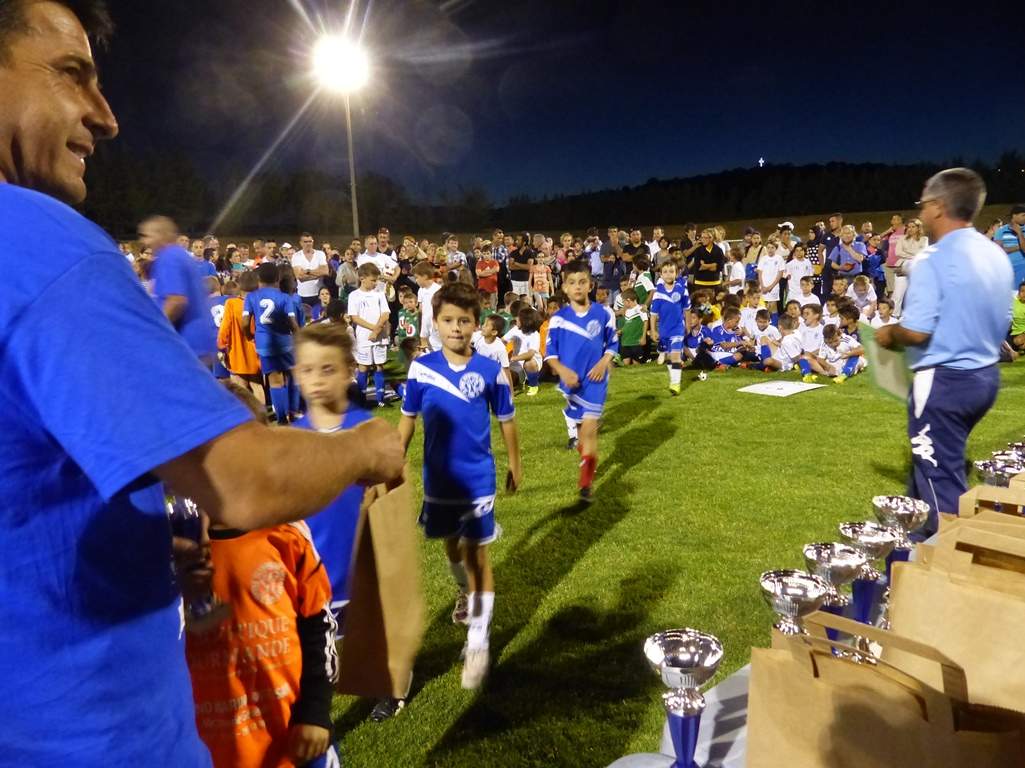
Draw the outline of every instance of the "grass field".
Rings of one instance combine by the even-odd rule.
[[[748,662],[751,647],[767,643],[773,618],[758,590],[757,575],[774,567],[803,567],[800,546],[815,540],[835,540],[838,522],[871,518],[870,497],[903,490],[908,460],[903,404],[873,389],[868,375],[783,400],[736,393],[736,388],[767,378],[746,370],[712,374],[702,383],[686,370],[684,396],[670,400],[664,367],[615,370],[602,429],[596,504],[582,511],[575,505],[577,453],[566,450],[560,395],[548,384],[537,398],[516,398],[525,469],[524,487],[514,496],[500,495],[496,511],[505,535],[493,548],[498,596],[492,634],[493,673],[482,692],[460,689],[458,656],[466,631],[449,623],[454,591],[440,545],[423,546],[429,621],[410,704],[396,719],[377,725],[366,720],[371,703],[339,696],[334,707],[347,766],[604,766],[623,753],[656,750],[662,721],[661,684],[647,667],[640,650],[645,637],[656,630],[687,625],[715,633],[727,649],[718,680]],[[1004,384],[997,404],[972,435],[968,457],[977,458],[1025,433],[1025,364],[1003,367]],[[497,430],[493,438],[502,477],[505,460]],[[419,470],[422,441],[416,440],[411,462]]]

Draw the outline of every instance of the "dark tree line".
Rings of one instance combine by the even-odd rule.
[[[484,190],[475,186],[461,187],[430,206],[414,201],[398,182],[378,173],[363,174],[358,182],[361,229],[366,232],[385,225],[399,232],[483,231],[492,226],[531,229],[581,229],[606,223],[641,224],[757,218],[831,211],[905,210],[912,207],[926,178],[943,167],[966,164],[958,158],[946,163],[897,165],[836,163],[732,170],[689,178],[651,179],[639,186],[534,198],[526,194],[511,198],[506,206],[495,207]],[[90,194],[83,211],[117,237],[130,236],[139,220],[157,211],[172,216],[189,233],[208,231],[216,220],[220,232],[257,235],[306,229],[336,233],[352,231],[348,178],[311,171],[275,171],[259,174],[243,186],[244,172],[231,170],[211,181],[184,154],[143,155],[104,146],[93,160],[88,171]],[[986,179],[991,203],[1025,202],[1025,155],[1008,150],[994,163],[970,163]],[[241,189],[232,206],[225,205]]]

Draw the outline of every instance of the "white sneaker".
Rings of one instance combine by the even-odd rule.
[[[488,673],[490,660],[488,648],[477,648],[475,649],[467,649],[463,665],[461,684],[463,689],[470,690],[476,690],[482,685]]]
[[[662,365],[664,364],[666,355],[664,354],[666,353],[659,353],[657,360],[657,365],[661,366]]]

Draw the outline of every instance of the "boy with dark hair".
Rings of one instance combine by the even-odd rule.
[[[621,294],[624,306],[623,325],[619,331],[620,339],[620,351],[624,365],[643,364],[646,360],[645,348],[647,339],[646,334],[647,321],[648,317],[639,303],[639,296],[634,288],[629,288]]]
[[[293,334],[300,330],[292,298],[281,292],[278,286],[280,277],[278,266],[271,262],[265,262],[258,267],[259,288],[245,297],[241,320],[242,330],[247,338],[254,341],[262,372],[267,377],[271,400],[278,424],[287,424],[290,405],[288,386],[294,364]]]
[[[702,350],[704,354],[699,353],[697,363],[699,367],[713,367],[718,371],[725,371],[728,367],[737,366],[743,361],[744,355],[741,349],[743,343],[739,330],[740,319],[741,315],[738,309],[730,307],[724,310],[721,321],[706,327],[702,344]],[[708,365],[711,360],[712,366]]]
[[[383,367],[387,359],[388,343],[386,328],[390,312],[385,293],[376,289],[381,272],[375,264],[368,262],[358,268],[357,273],[360,280],[359,288],[349,294],[347,312],[354,326],[356,345],[355,357],[358,366],[357,383],[361,394],[366,390],[368,372],[373,371],[377,408],[385,407],[385,377]]]
[[[592,500],[592,484],[597,464],[598,448],[598,421],[601,417],[607,392],[609,366],[618,349],[615,319],[611,309],[591,302],[589,296],[592,280],[589,264],[580,260],[568,262],[563,269],[563,290],[570,302],[550,319],[545,360],[560,380],[559,387],[568,402],[564,411],[569,437],[567,448],[577,447],[581,455],[579,486],[581,499],[586,503]]]
[[[669,356],[669,391],[672,396],[678,396],[681,392],[681,381],[682,367],[681,352],[683,348],[684,334],[683,312],[690,307],[690,300],[685,281],[677,277],[677,266],[673,261],[667,261],[660,268],[660,279],[656,287],[654,297],[651,303],[650,332],[652,340],[657,342],[661,339]]]
[[[474,353],[470,343],[480,315],[480,300],[472,286],[456,283],[445,285],[433,297],[434,315],[443,349],[419,357],[410,364],[399,432],[407,451],[418,416],[423,416],[425,437],[423,470],[424,498],[420,521],[428,538],[443,538],[451,570],[459,591],[452,621],[469,624],[462,677],[463,688],[474,689],[481,685],[489,668],[489,629],[496,592],[487,546],[496,538],[494,507],[496,490],[495,463],[491,448],[491,413],[499,419],[509,458],[506,489],[514,492],[521,482],[519,445],[509,382],[497,362]]]
[[[516,318],[516,325],[503,337],[503,341],[512,346],[509,361],[511,370],[514,374],[521,373],[526,380],[527,387],[526,396],[536,396],[538,391],[540,372],[542,366],[540,329],[541,321],[540,316],[536,310],[529,306],[523,306],[519,311]]]
[[[433,297],[440,288],[436,280],[437,274],[437,269],[427,261],[420,261],[413,269],[413,275],[418,287],[417,300],[420,310],[420,326],[419,330],[420,344],[420,351],[425,352],[440,350],[440,341],[433,321]]]

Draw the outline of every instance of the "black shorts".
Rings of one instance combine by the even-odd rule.
[[[621,347],[620,354],[623,359],[630,359],[638,361],[644,361],[646,357],[645,347],[638,345],[636,346],[629,346]]]

